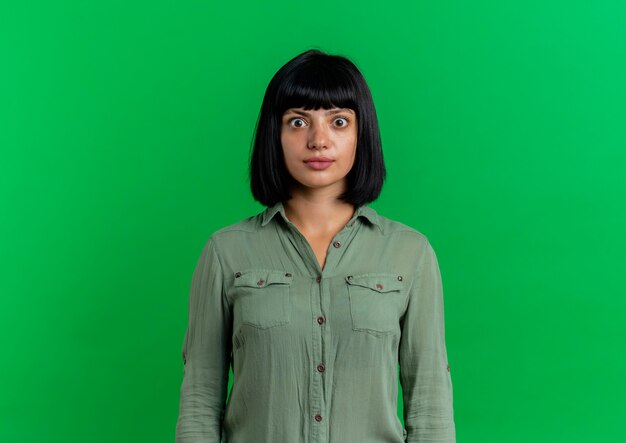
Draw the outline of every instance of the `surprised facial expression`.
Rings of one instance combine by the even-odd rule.
[[[335,185],[341,193],[346,185],[346,176],[354,164],[357,142],[357,128],[356,114],[352,109],[342,108],[307,110],[300,108],[290,108],[283,114],[281,126],[281,140],[286,167],[297,185],[309,188],[321,188]]]

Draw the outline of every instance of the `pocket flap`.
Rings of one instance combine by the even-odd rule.
[[[393,273],[366,273],[368,274],[351,275],[345,276],[345,281],[349,284],[368,288],[381,293],[396,291],[400,291],[403,287],[404,282],[402,275]]]
[[[240,271],[235,273],[234,286],[242,286],[259,288],[263,288],[272,284],[291,284],[293,278],[292,273],[282,270],[271,270],[258,269],[254,270],[250,270]]]

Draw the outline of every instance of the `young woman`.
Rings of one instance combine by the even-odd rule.
[[[288,61],[270,81],[262,103],[250,165],[250,180],[253,197],[267,207],[263,212],[213,232],[202,251],[191,281],[188,325],[182,349],[184,369],[176,434],[177,443],[356,443],[455,442],[451,380],[445,342],[442,284],[437,259],[427,237],[415,229],[380,215],[367,204],[379,197],[386,174],[375,108],[366,81],[355,65],[345,57],[309,50]],[[404,428],[397,415],[398,366],[404,406]],[[232,390],[228,396],[228,377],[231,364],[234,376]]]

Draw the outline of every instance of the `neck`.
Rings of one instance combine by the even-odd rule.
[[[295,224],[300,231],[307,232],[316,235],[323,235],[324,233],[335,232],[345,225],[353,215],[356,208],[352,204],[344,202],[336,198],[336,194],[330,195],[304,195],[296,192],[292,192],[292,198],[284,202],[285,214],[289,221]]]

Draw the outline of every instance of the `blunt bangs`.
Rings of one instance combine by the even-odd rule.
[[[323,108],[328,109],[335,107],[352,109],[358,111],[358,104],[356,98],[359,94],[358,86],[354,82],[352,78],[335,63],[303,63],[298,69],[287,74],[283,82],[278,85],[275,108],[275,115],[282,116],[287,109],[301,107],[307,110]]]

